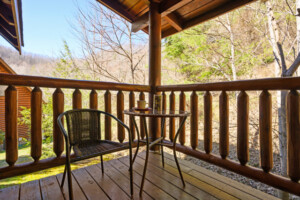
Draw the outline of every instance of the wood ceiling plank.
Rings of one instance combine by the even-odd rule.
[[[126,9],[119,1],[115,0],[96,0],[108,8],[124,18],[130,22],[133,22],[135,18],[135,16],[131,14],[131,13],[126,10]]]

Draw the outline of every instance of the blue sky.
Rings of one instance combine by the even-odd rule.
[[[72,33],[72,29],[69,23],[76,23],[77,4],[85,9],[92,0],[23,0],[22,3],[23,4],[22,9],[23,7],[24,41],[25,45],[22,49],[23,51],[38,54],[47,55],[45,56],[55,57],[59,56],[60,52],[63,47],[63,40],[66,40],[70,47],[72,51],[76,55],[80,54],[80,51],[76,37]],[[5,40],[0,37],[0,45],[10,46]]]

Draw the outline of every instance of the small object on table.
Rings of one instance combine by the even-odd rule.
[[[139,148],[139,143],[142,142],[146,143],[146,155],[144,168],[142,180],[140,190],[140,196],[142,196],[143,189],[146,173],[148,161],[150,147],[154,145],[160,145],[161,147],[162,163],[164,168],[164,161],[163,146],[167,146],[166,145],[170,146],[170,143],[163,143],[163,139],[164,139],[163,135],[164,129],[165,118],[170,118],[181,117],[183,118],[177,131],[174,139],[172,144],[171,145],[173,149],[174,157],[177,167],[183,186],[185,186],[185,184],[180,168],[179,163],[177,159],[176,152],[176,142],[178,137],[187,118],[190,114],[189,112],[183,111],[167,111],[163,110],[159,111],[152,109],[148,110],[148,112],[141,112],[134,108],[135,109],[125,110],[124,109],[123,113],[130,116],[135,125],[138,138],[137,150],[136,150],[132,163],[134,162],[138,152]],[[161,119],[161,137],[151,142],[149,142],[148,130],[147,128],[146,117],[162,118]],[[139,131],[134,117],[139,116],[143,122],[143,128],[146,136],[146,140],[140,140],[140,136]]]
[[[136,107],[139,109],[145,109],[146,108],[146,104],[147,104],[145,100],[138,100],[137,103],[138,106]]]
[[[143,112],[152,110],[152,108],[142,108],[134,107],[133,110]]]

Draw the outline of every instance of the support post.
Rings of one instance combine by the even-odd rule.
[[[149,106],[153,108],[153,95],[158,93],[155,91],[155,87],[161,85],[161,15],[159,12],[159,2],[154,0],[150,0],[149,17],[149,85],[150,85],[152,89],[149,95]],[[154,140],[160,136],[160,119],[156,118],[150,118],[149,121],[150,137]],[[159,150],[155,145],[152,149],[153,150]]]

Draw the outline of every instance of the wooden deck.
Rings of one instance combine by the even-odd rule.
[[[160,160],[160,155],[151,153],[150,155],[148,169],[145,182],[143,197],[142,199],[161,199],[165,200],[170,199],[231,199],[277,199],[267,194],[210,171],[184,160],[180,160],[181,166],[187,186],[183,190],[181,181],[178,176],[178,172],[172,155],[165,153],[165,168],[162,167]],[[121,158],[104,162],[105,174],[101,175],[101,165],[99,164],[79,169],[73,171],[73,178],[74,197],[79,200],[84,199],[117,199],[115,200],[129,199],[129,185],[128,157]],[[58,175],[49,177],[42,179],[3,189],[0,192],[0,199],[6,200],[24,200],[47,199],[59,200],[68,198],[66,183],[62,192],[58,184],[61,182],[62,173]],[[138,156],[134,165],[134,199],[139,199],[139,188],[141,180],[143,168],[145,152],[141,152]],[[63,194],[66,194],[65,198]]]

